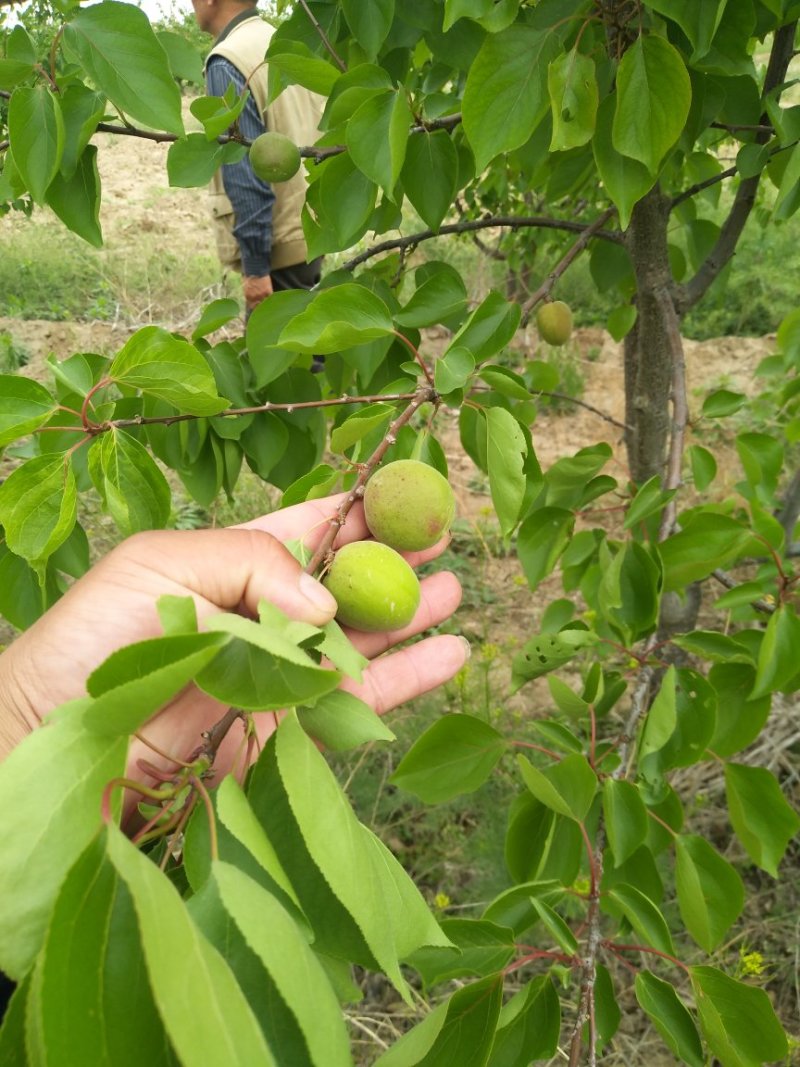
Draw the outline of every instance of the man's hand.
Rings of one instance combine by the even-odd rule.
[[[247,310],[251,311],[261,303],[265,299],[273,294],[273,289],[270,275],[260,276],[243,276],[243,292],[246,304]]]
[[[255,617],[259,600],[269,600],[294,619],[322,626],[333,617],[337,606],[327,590],[303,570],[281,542],[301,538],[312,552],[320,541],[342,497],[336,496],[283,509],[235,528],[191,531],[151,531],[130,537],[98,563],[0,657],[0,759],[54,707],[85,694],[85,679],[109,654],[122,646],[162,634],[155,601],[163,594],[193,596],[200,622],[222,610]],[[463,665],[469,652],[463,639],[448,635],[432,636],[385,657],[383,652],[451,616],[461,598],[460,584],[452,573],[442,571],[423,580],[421,605],[410,625],[392,634],[348,634],[362,653],[372,660],[360,686],[348,679],[342,686],[362,698],[381,714],[449,680]],[[201,733],[221,718],[227,708],[191,685],[140,730],[154,746],[182,759],[197,746]],[[352,509],[338,537],[338,544],[369,537],[360,502]],[[233,728],[220,747],[215,765],[221,775],[234,764],[241,744],[241,731]],[[144,756],[157,766],[166,763],[138,741],[131,745],[129,768],[137,778],[136,760]],[[254,719],[261,743],[275,728],[275,715],[256,712]],[[413,565],[436,557],[446,546],[444,541],[433,548],[406,556]]]

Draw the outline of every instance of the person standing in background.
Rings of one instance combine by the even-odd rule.
[[[220,166],[210,185],[211,212],[214,219],[218,252],[223,267],[241,272],[247,315],[274,292],[289,289],[311,289],[321,278],[321,257],[307,263],[307,249],[301,225],[301,212],[305,197],[306,181],[303,168],[290,180],[272,186],[255,176],[247,155],[238,162]],[[240,133],[251,142],[267,130],[286,134],[298,147],[315,142],[324,99],[297,85],[289,86],[268,106],[268,72],[264,57],[274,31],[249,0],[192,0],[198,27],[216,37],[206,61],[206,87],[209,95],[222,96],[231,83],[239,94],[246,88],[251,92],[238,121]]]

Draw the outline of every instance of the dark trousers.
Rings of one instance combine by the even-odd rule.
[[[322,256],[309,263],[302,263],[283,268],[271,270],[270,274],[274,292],[294,289],[310,289],[317,285],[321,278]]]

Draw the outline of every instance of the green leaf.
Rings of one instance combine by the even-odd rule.
[[[178,692],[184,688],[205,665],[210,662],[228,640],[224,634],[195,633],[153,638],[127,646],[111,654],[87,679],[87,690],[95,699],[84,718],[86,726],[91,732],[108,737],[127,736],[135,731]]]
[[[649,0],[649,7],[677,23],[685,33],[693,48],[692,61],[702,58],[709,50],[725,10],[727,0],[711,0],[698,5],[694,0]]]
[[[308,500],[321,498],[330,494],[340,481],[341,472],[327,464],[319,464],[306,474],[302,476],[288,486],[281,499],[281,507],[284,508]]]
[[[197,340],[221,328],[239,315],[239,306],[237,301],[229,298],[216,299],[204,307],[200,319],[192,333],[192,340]]]
[[[480,719],[464,714],[451,714],[439,719],[415,742],[403,758],[391,778],[392,783],[412,793],[427,803],[440,803],[460,795],[474,791],[482,785],[505,752],[506,743],[501,734]]]
[[[147,326],[134,333],[113,360],[108,371],[108,377],[120,385],[138,389],[144,393],[162,399],[179,408],[181,412],[202,416],[214,415],[228,407],[228,401],[218,396],[213,373],[207,362],[193,345],[156,326]]]
[[[469,380],[475,369],[475,361],[471,352],[463,347],[455,347],[451,346],[443,356],[436,360],[434,367],[434,381],[436,388],[441,394],[446,395],[457,389],[463,388]]]
[[[547,84],[547,67],[560,51],[559,40],[553,31],[540,31],[522,23],[517,23],[500,33],[487,35],[468,72],[462,104],[464,129],[475,156],[476,171],[481,172],[496,155],[520,147],[529,139],[548,107]]]
[[[586,144],[594,135],[599,96],[594,60],[589,56],[583,54],[575,47],[570,51],[562,54],[554,59],[548,67],[548,86],[553,118],[553,129],[550,147],[551,152],[566,151]]]
[[[501,970],[511,959],[515,951],[513,931],[484,919],[457,919],[443,919],[441,926],[442,930],[452,943],[453,948],[423,948],[414,953],[407,963],[418,971],[427,987],[455,978],[470,976],[480,978]]]
[[[497,1031],[487,1067],[520,1067],[534,1060],[547,1060],[556,1055],[560,1033],[561,1013],[558,996],[550,976],[542,975],[532,980],[504,1005],[499,1018]]]
[[[703,402],[702,413],[703,417],[716,418],[723,417],[736,413],[747,401],[746,395],[725,389],[718,389],[709,394]]]
[[[246,153],[244,146],[231,142],[220,144],[215,141],[210,142],[204,133],[194,132],[172,143],[169,148],[167,156],[167,169],[168,179],[170,187],[187,188],[201,187],[208,184],[221,165],[238,162]]]
[[[458,990],[420,1025],[407,1033],[376,1061],[374,1067],[484,1067],[490,1054],[502,1000],[502,975],[493,975]]]
[[[717,473],[717,465],[716,460],[712,453],[700,445],[691,445],[688,450],[694,484],[696,489],[700,492],[704,492],[715,478]]]
[[[710,953],[720,944],[731,926],[741,913],[744,901],[744,889],[738,873],[704,838],[696,835],[681,835],[675,838],[676,858],[676,886],[680,913],[689,933],[701,948]]]
[[[193,85],[202,86],[204,81],[202,55],[196,46],[180,33],[169,30],[157,30],[156,35],[158,42],[165,51],[173,78],[187,81]]]
[[[329,95],[341,75],[338,68],[312,51],[304,42],[289,39],[275,34],[267,51],[270,90],[269,99],[271,104],[287,84],[299,84],[312,92],[325,96]]]
[[[344,454],[347,450],[375,429],[382,426],[386,428],[394,412],[394,408],[387,404],[376,403],[365,406],[346,418],[343,422],[332,431],[330,441],[331,452]]]
[[[655,475],[639,487],[627,510],[624,525],[624,529],[630,529],[636,526],[644,519],[661,509],[675,495],[675,491],[662,491],[660,487],[660,477]]]
[[[58,97],[64,124],[64,147],[60,169],[62,177],[68,178],[73,175],[96,128],[105,113],[106,101],[103,95],[90,89],[80,82],[67,87]]]
[[[636,998],[676,1058],[690,1067],[703,1067],[705,1060],[694,1020],[672,985],[646,970],[637,972],[635,983]]]
[[[780,689],[788,684],[797,674],[797,650],[800,637],[800,621],[790,605],[781,605],[770,617],[759,652],[756,678],[749,698],[753,699]]]
[[[580,650],[597,642],[597,636],[587,630],[577,629],[568,629],[555,633],[543,633],[529,640],[523,647],[522,652],[515,656],[512,663],[512,681],[515,690],[525,682],[539,677],[563,665],[575,656]]]
[[[712,667],[708,677],[717,695],[717,715],[714,733],[707,746],[718,755],[726,758],[751,744],[759,735],[768,717],[771,703],[771,696],[767,694],[760,698],[750,699],[756,670],[748,664],[736,663],[721,663]]]
[[[489,385],[494,391],[511,398],[526,401],[531,400],[532,392],[528,387],[524,378],[507,368],[499,366],[488,366],[481,369],[478,376]]]
[[[254,371],[256,387],[261,388],[278,378],[296,359],[296,353],[279,347],[276,342],[283,328],[305,309],[313,298],[311,292],[304,290],[288,290],[277,293],[257,306],[248,319],[246,326],[246,340],[248,355]]]
[[[342,0],[342,10],[352,33],[370,59],[374,59],[387,36],[393,20],[395,9],[395,0],[375,0],[367,5],[360,0]]]
[[[322,965],[292,918],[275,898],[245,873],[228,863],[217,861],[212,864],[212,872],[222,901],[252,950],[256,953],[274,982],[283,1001],[296,1018],[308,1048],[312,1062],[329,1064],[333,1067],[347,1067],[352,1064],[347,1033],[340,1006]]]
[[[8,91],[12,89],[21,82],[27,79],[34,72],[34,64],[29,62],[5,58],[0,58],[0,89]]]
[[[606,323],[606,327],[614,340],[618,342],[624,339],[633,327],[638,317],[638,309],[633,305],[627,304],[613,310],[608,316]]]
[[[768,769],[727,762],[725,769],[726,795],[731,822],[736,833],[753,862],[774,878],[778,878],[778,867],[789,843],[800,830],[800,818],[787,801],[775,776]]]
[[[274,734],[252,774],[249,795],[257,815],[262,821],[312,923],[323,917],[319,908],[306,907],[306,893],[319,902],[319,877],[341,907],[341,918],[354,923],[371,955],[404,997],[408,993],[398,962],[423,945],[448,944],[417,890],[385,847],[359,823],[338,783],[312,740],[306,735],[294,714],[288,714]],[[329,928],[323,937],[315,924],[320,950],[326,953],[329,939],[336,941],[345,931]]]
[[[453,204],[458,180],[458,154],[450,134],[444,130],[427,131],[423,130],[409,137],[401,177],[404,193],[426,225],[436,232]]]
[[[55,721],[34,731],[8,755],[0,767],[0,803],[5,811],[14,811],[14,817],[0,821],[0,894],[4,903],[0,913],[0,969],[17,982],[25,975],[40,949],[54,902],[66,875],[99,828],[101,798],[109,780],[123,773],[128,741],[95,737],[87,732],[82,719],[89,702],[84,700],[65,707]]]
[[[648,776],[648,758],[659,752],[667,743],[675,732],[677,721],[676,698],[676,673],[674,665],[671,665],[664,674],[660,687],[648,711],[643,724],[638,755],[643,775]]]
[[[313,354],[327,354],[377,338],[390,335],[393,331],[392,319],[388,308],[379,297],[361,285],[346,283],[318,293],[304,310],[294,316],[283,329],[278,340],[279,346]]]
[[[183,1067],[197,1067],[210,1063],[252,1063],[271,1067],[275,1065],[257,1021],[223,956],[209,943],[194,924],[178,892],[168,878],[116,828],[108,827],[108,857],[132,896],[152,992],[171,1042]]]
[[[284,615],[281,622],[265,620],[257,622],[232,614],[223,614],[206,619],[206,627],[233,635],[235,639],[222,650],[211,664],[197,675],[196,682],[200,688],[222,702],[253,710],[271,710],[311,701],[335,688],[341,679],[340,673],[319,666],[292,638]]]
[[[53,413],[56,407],[56,400],[44,387],[37,382],[19,375],[0,375],[0,448],[28,434],[46,421]]]
[[[579,754],[573,754],[542,770],[532,765],[526,757],[519,755],[517,761],[527,788],[543,804],[560,814],[580,822],[585,819],[597,790],[597,778],[584,756]]]
[[[660,543],[659,550],[664,568],[664,591],[680,590],[693,582],[707,577],[717,568],[726,566],[737,557],[750,540],[751,534],[742,524],[727,516],[709,513],[701,513],[680,531]]]
[[[579,718],[588,715],[589,707],[588,703],[568,685],[556,676],[551,674],[547,679],[551,696],[558,709],[564,714],[573,718]]]
[[[39,1062],[67,1067],[97,1067],[126,1062],[135,1047],[137,1056],[153,1067],[166,1067],[177,1063],[168,1042],[152,996],[146,973],[131,896],[106,857],[102,838],[95,838],[65,878],[54,908],[43,953],[38,962],[29,1008],[29,1033],[35,1033]]]
[[[69,536],[75,524],[77,513],[77,488],[71,465],[62,454],[35,457],[16,468],[0,486],[0,523],[4,527],[6,543],[9,549],[29,562],[41,575],[43,565],[47,559]]]
[[[363,671],[368,665],[370,661],[359,652],[335,620],[331,620],[323,628],[324,638],[316,648],[325,657],[339,670],[360,683]]]
[[[664,37],[640,35],[622,57],[617,73],[617,100],[612,129],[612,144],[618,152],[643,163],[653,176],[657,173],[662,159],[683,131],[691,101],[691,82],[683,60],[678,52]]]
[[[94,247],[102,247],[103,239],[99,220],[100,198],[100,178],[97,166],[97,147],[89,144],[84,150],[75,169],[68,179],[57,173],[46,192],[46,202],[64,224]]]
[[[534,911],[538,916],[561,950],[568,955],[575,955],[578,951],[578,942],[565,920],[548,904],[544,901],[533,896],[530,901]]]
[[[346,751],[372,741],[394,741],[395,736],[368,704],[351,694],[341,690],[335,690],[320,698],[313,706],[298,709],[298,718],[305,731],[327,749],[333,751]]]
[[[15,162],[21,176],[34,201],[38,204],[44,204],[46,191],[57,172],[61,162],[64,144],[64,126],[61,111],[52,92],[42,84],[32,87],[19,87],[13,92],[8,107],[8,130]]]
[[[620,883],[613,886],[609,891],[609,896],[619,907],[638,937],[654,948],[670,955],[674,955],[674,948],[668,925],[663,915],[656,905],[643,893],[633,886]]]
[[[476,363],[483,362],[500,352],[513,338],[520,320],[521,312],[519,303],[507,300],[499,293],[492,290],[472,313],[452,339],[448,349],[465,348],[471,352]]]
[[[154,128],[179,135],[183,134],[180,91],[171,73],[166,54],[158,41],[144,12],[133,5],[112,0],[77,10],[64,27],[63,44],[68,57],[79,64],[98,88],[129,118]]]
[[[519,519],[524,500],[526,484],[524,462],[527,455],[527,443],[519,422],[504,408],[492,407],[485,410],[487,430],[487,463],[492,501],[500,524],[502,535],[509,537]]]
[[[353,162],[373,182],[385,190],[387,195],[391,197],[403,166],[410,129],[413,118],[404,91],[390,91],[371,96],[356,111],[348,123],[345,132],[345,140]]]
[[[574,512],[558,507],[542,507],[532,512],[523,522],[518,533],[517,546],[519,559],[531,590],[535,590],[538,586],[553,570],[559,557],[570,542],[575,521]]]
[[[718,1058],[724,1067],[757,1067],[766,1062],[778,1061],[787,1056],[788,1046],[786,1035],[777,1018],[768,995],[764,990],[730,978],[715,967],[691,967],[691,979],[702,1029],[712,1054]]]
[[[445,262],[431,261],[416,270],[414,279],[417,287],[409,300],[400,312],[395,315],[395,322],[402,327],[417,328],[443,322],[455,315],[461,314],[467,302],[467,291],[461,275],[451,266]]]
[[[603,806],[607,835],[616,866],[620,866],[644,841],[647,835],[648,821],[647,811],[638,788],[630,782],[608,778],[603,785]]]
[[[166,479],[146,448],[128,433],[113,427],[92,444],[89,455],[90,473],[94,484],[119,528],[126,535],[142,530],[165,527],[171,512],[171,492]]]

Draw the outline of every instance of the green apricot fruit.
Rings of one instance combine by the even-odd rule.
[[[572,333],[573,323],[571,308],[564,301],[551,301],[541,306],[537,313],[537,328],[542,339],[551,345],[558,346],[564,345],[569,339]]]
[[[455,498],[449,483],[437,470],[425,463],[411,459],[394,461],[377,470],[367,482],[364,495],[364,506],[367,525],[376,539],[397,550],[412,551],[427,548],[437,543],[450,526],[455,514]]]
[[[416,574],[403,557],[387,545],[371,541],[360,541],[346,545],[337,551],[323,582],[338,604],[337,620],[343,624],[365,632],[385,632],[399,629],[407,625],[415,615],[420,599],[420,586]]]
[[[301,160],[299,149],[290,138],[280,133],[268,131],[258,137],[250,146],[249,159],[256,176],[267,182],[282,182],[290,179],[299,171]]]

